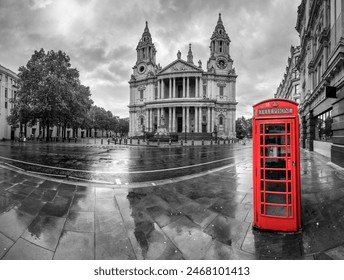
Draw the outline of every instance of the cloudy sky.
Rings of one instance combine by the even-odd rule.
[[[237,74],[237,116],[251,117],[252,105],[264,99],[272,97],[283,77],[291,45],[299,45],[299,37],[295,30],[297,11],[300,0],[143,0],[0,0],[0,64],[16,73],[20,66],[25,65],[35,50],[64,50],[71,58],[72,66],[79,70],[81,82],[91,88],[92,98],[97,106],[101,106],[121,117],[128,117],[129,91],[128,81],[136,60],[136,47],[145,27],[145,21],[148,21],[153,41],[157,49],[157,60],[163,67],[175,60],[177,51],[182,51],[182,59],[186,59],[188,44],[191,43],[195,62],[201,59],[204,68],[209,57],[210,38],[218,20],[218,13],[222,14],[223,23],[231,40],[231,54]]]

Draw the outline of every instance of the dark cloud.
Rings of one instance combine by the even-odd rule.
[[[128,81],[136,60],[136,47],[141,37],[147,20],[152,37],[157,50],[157,62],[164,66],[174,61],[178,50],[182,51],[182,58],[186,59],[189,44],[191,42],[195,65],[201,59],[205,71],[209,53],[209,42],[220,12],[227,32],[231,39],[231,53],[238,76],[237,83],[237,115],[251,116],[252,112],[252,105],[263,99],[272,97],[283,76],[291,45],[298,44],[299,39],[295,30],[297,7],[302,0],[262,0],[258,1],[246,0],[187,0],[153,0],[149,1],[135,0],[104,0],[100,1],[90,0],[32,0],[28,1],[10,0],[0,0],[0,64],[15,71],[29,60],[34,51],[41,48],[65,51],[71,58],[72,66],[78,68],[83,84],[91,87],[92,97],[97,105],[112,111],[115,115],[128,116],[129,90]]]

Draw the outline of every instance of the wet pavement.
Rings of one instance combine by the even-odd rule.
[[[139,152],[151,157],[158,152],[169,156],[163,162],[149,163],[145,170],[177,168],[172,172],[156,177],[143,173],[142,180],[128,180],[126,184],[97,184],[92,182],[61,180],[18,170],[4,163],[0,164],[0,259],[177,259],[313,259],[344,259],[344,170],[328,163],[329,159],[317,154],[305,151],[301,151],[302,231],[296,234],[276,233],[256,230],[252,228],[252,148],[249,142],[247,145],[235,144],[225,146],[154,149],[150,147],[121,147],[121,153],[126,154],[128,162],[137,163],[128,167],[133,171],[139,171],[149,160],[143,156],[141,165],[136,157]],[[0,147],[2,157],[15,156],[18,160],[35,161],[27,153],[22,156],[14,151],[2,153],[5,149]],[[202,168],[186,172],[189,168],[178,168],[194,164],[205,164]],[[67,147],[57,146],[49,148],[55,152],[63,148],[68,155]],[[36,150],[44,147],[32,146],[32,150],[40,161]],[[70,153],[84,147],[70,147]],[[46,158],[41,160],[52,165]],[[116,150],[112,156],[119,155]],[[41,154],[42,158],[50,154]],[[89,160],[95,160],[88,154]],[[188,158],[192,153],[195,158]],[[133,174],[127,173],[128,178]]]

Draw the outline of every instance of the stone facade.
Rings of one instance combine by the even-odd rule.
[[[156,51],[147,23],[140,41],[137,47],[137,60],[130,81],[130,94],[129,115],[130,119],[129,132],[130,137],[142,136],[146,132],[154,133],[161,124],[165,125],[169,133],[183,133],[189,137],[210,135],[216,131],[217,137],[230,138],[235,138],[236,88],[236,80],[237,76],[233,67],[233,61],[230,56],[230,40],[223,25],[220,13],[217,24],[210,40],[210,54],[206,71],[202,69],[202,62],[194,63],[192,50],[190,43],[186,62],[182,57],[181,52],[176,53],[178,58],[163,68],[156,61]]]
[[[7,122],[7,118],[10,114],[10,111],[13,105],[10,101],[15,95],[17,88],[17,82],[18,78],[16,74],[12,71],[8,69],[1,65],[0,66],[0,140],[5,139],[10,139],[12,135],[14,137],[15,130],[10,127]]]
[[[275,98],[279,98],[288,99],[294,101],[298,103],[300,102],[300,74],[297,68],[296,69],[296,64],[299,58],[300,52],[300,46],[294,47],[293,45],[290,50],[290,56],[288,59],[285,73],[283,79],[278,88],[274,96]]]
[[[298,8],[298,13],[296,29],[300,36],[300,57],[297,66],[300,72],[301,96],[301,100],[299,110],[302,125],[301,134],[301,143],[302,147],[312,151],[314,150],[314,141],[325,141],[329,142],[328,149],[331,149],[331,161],[341,166],[344,166],[344,81],[344,26],[343,24],[344,0],[303,0]],[[325,129],[326,133],[320,134],[321,128],[319,121],[328,125]],[[330,134],[327,130],[331,129]]]

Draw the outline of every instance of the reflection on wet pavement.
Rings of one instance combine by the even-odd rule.
[[[301,160],[302,182],[302,232],[295,234],[276,233],[252,229],[253,212],[252,207],[252,160],[251,149],[243,149],[239,152],[232,152],[234,163],[215,171],[181,181],[167,181],[162,185],[137,188],[127,187],[103,187],[90,184],[81,185],[49,180],[14,171],[0,165],[0,259],[7,259],[203,259],[344,259],[344,178],[343,171],[327,164],[327,159],[321,156],[303,151]],[[127,160],[146,162],[143,150],[142,157]],[[175,150],[174,158],[182,157],[179,150]],[[166,158],[158,163],[166,162]],[[196,159],[195,154],[190,160]],[[173,157],[172,151],[168,156]]]

